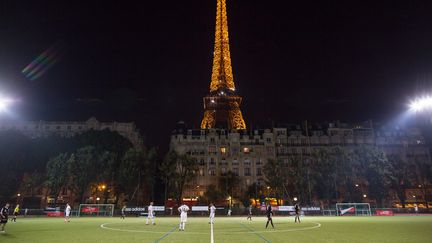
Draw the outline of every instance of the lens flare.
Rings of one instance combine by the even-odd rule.
[[[66,52],[66,46],[60,42],[53,45],[46,50],[41,54],[34,60],[23,69],[22,72],[26,77],[33,81],[37,79],[46,73],[50,69],[58,62],[59,62]]]

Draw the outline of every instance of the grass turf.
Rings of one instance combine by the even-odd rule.
[[[265,229],[266,217],[254,217],[252,221],[246,221],[246,217],[217,217],[214,226],[214,243],[223,242],[247,243],[254,242],[379,242],[432,242],[432,216],[397,216],[393,217],[304,217],[301,224],[295,224],[293,217],[274,217],[275,229]],[[135,242],[173,242],[177,243],[188,242],[210,242],[210,226],[206,218],[189,217],[185,232],[178,232],[178,218],[165,217],[156,219],[156,225],[145,225],[145,218],[127,218],[123,220],[116,218],[72,218],[71,223],[64,223],[62,218],[18,218],[16,223],[9,222],[6,227],[6,234],[0,234],[0,242],[60,242],[64,243],[71,242],[99,242],[103,243],[118,242],[124,243]]]

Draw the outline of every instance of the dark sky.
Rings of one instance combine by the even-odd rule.
[[[178,120],[183,120],[191,126],[198,126],[202,117],[202,97],[207,94],[211,76],[216,0],[160,1],[98,1],[94,3],[85,1],[35,1],[0,0],[0,89],[22,99],[14,108],[15,119],[32,120],[83,120],[95,115],[99,120],[134,121],[152,144],[168,143],[169,134]],[[329,120],[360,121],[371,119],[383,121],[390,119],[404,109],[409,97],[426,81],[426,88],[432,76],[432,10],[426,1],[396,1],[404,4],[376,2],[374,6],[362,1],[283,1],[228,0],[228,10],[232,63],[237,90],[244,99],[242,110],[248,124],[265,126],[272,121],[285,123],[306,120],[322,121]],[[45,50],[57,43],[68,49],[63,58],[44,75],[31,82],[20,71]]]

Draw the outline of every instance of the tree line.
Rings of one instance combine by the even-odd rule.
[[[432,184],[432,167],[427,156],[420,155],[409,159],[406,155],[400,154],[386,155],[382,149],[376,146],[360,146],[356,147],[335,147],[315,149],[309,157],[294,156],[283,159],[271,160],[264,166],[264,173],[266,177],[266,184],[271,187],[271,195],[278,199],[285,199],[288,203],[292,203],[294,197],[298,197],[303,203],[311,205],[319,203],[323,205],[331,205],[336,202],[358,202],[373,199],[379,207],[394,205],[384,205],[390,201],[391,193],[395,194],[401,205],[406,205],[406,189],[417,187],[423,188],[423,196],[424,200],[430,201],[429,196],[426,192],[426,188]]]

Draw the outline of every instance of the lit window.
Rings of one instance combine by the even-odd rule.
[[[226,153],[226,148],[225,147],[221,147],[220,150],[221,154],[225,155]]]
[[[247,154],[250,153],[250,149],[248,147],[244,147],[243,150],[243,152]]]

